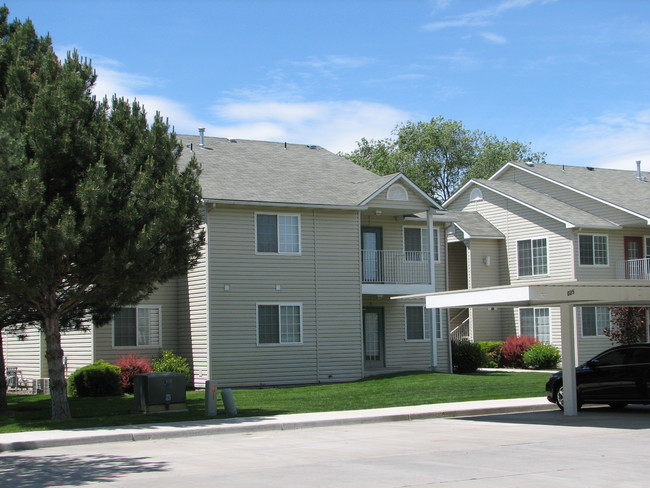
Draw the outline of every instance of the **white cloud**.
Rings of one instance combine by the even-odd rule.
[[[444,20],[429,23],[424,26],[424,30],[434,31],[452,27],[468,27],[488,25],[493,19],[514,8],[523,8],[536,3],[547,3],[546,1],[534,0],[505,0],[486,8],[469,12]]]
[[[637,168],[634,161],[641,160],[646,171],[650,169],[650,108],[631,114],[606,114],[594,120],[563,129],[564,136],[558,139],[550,140],[547,148],[549,162],[559,164],[563,163],[590,166],[633,170]]]
[[[495,33],[491,32],[482,32],[481,35],[482,37],[490,42],[497,44],[502,44],[507,43],[507,39],[505,37]]]
[[[316,144],[334,152],[350,152],[356,148],[356,142],[362,138],[379,139],[388,137],[396,125],[409,119],[409,114],[405,112],[386,105],[361,101],[339,101],[333,102],[320,101],[316,102],[227,102],[215,106],[214,111],[217,118],[226,122],[213,128],[219,132],[211,135],[312,144]]]

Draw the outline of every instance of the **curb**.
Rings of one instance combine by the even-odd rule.
[[[282,415],[270,417],[251,417],[158,424],[149,424],[97,429],[38,431],[24,432],[12,434],[0,434],[0,452],[29,450],[70,445],[81,445],[113,442],[159,440],[194,436],[292,430],[308,428],[389,422],[439,418],[462,417],[555,410],[545,397],[525,399],[476,402],[467,402],[378,409]]]

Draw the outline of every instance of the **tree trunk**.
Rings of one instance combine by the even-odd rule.
[[[61,339],[59,319],[57,315],[52,315],[45,318],[43,322],[43,328],[45,332],[46,350],[46,357],[48,365],[52,415],[52,420],[61,420],[70,419],[71,417],[67,394],[67,386],[63,361],[63,351],[61,347]]]
[[[8,385],[6,379],[6,368],[4,356],[4,350],[2,340],[2,329],[0,329],[0,414],[6,414],[8,411],[7,397],[7,393]]]

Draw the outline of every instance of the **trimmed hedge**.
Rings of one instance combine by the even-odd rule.
[[[156,358],[152,359],[153,372],[164,372],[183,373],[185,377],[186,386],[189,387],[193,384],[192,382],[191,369],[187,359],[170,351],[161,351],[160,355]]]
[[[119,367],[100,360],[95,363],[81,368],[75,371],[68,379],[68,395],[72,397],[76,396],[83,397],[120,396],[123,394],[121,383],[121,371]]]
[[[549,344],[537,343],[539,344],[534,344],[527,350],[523,353],[523,362],[526,367],[533,369],[556,369],[558,364],[561,360],[561,356],[558,348]]]
[[[520,368],[524,368],[523,355],[533,344],[540,343],[536,338],[529,336],[509,336],[503,344],[503,358],[505,367]]]
[[[483,359],[483,353],[480,345],[466,340],[463,340],[458,342],[452,342],[452,350],[453,366],[454,372],[461,373],[470,373],[474,372],[481,366]]]
[[[476,343],[480,346],[483,353],[483,359],[481,367],[490,368],[498,368],[503,366],[503,341],[482,341]]]

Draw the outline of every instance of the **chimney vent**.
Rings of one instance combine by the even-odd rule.
[[[641,171],[641,161],[639,160],[640,161],[636,161],[637,169],[637,174],[636,179],[639,181],[646,181],[646,178],[642,176]]]
[[[200,138],[200,142],[199,146],[202,148],[206,147],[205,146],[204,138],[205,134],[205,128],[201,128],[198,128]]]

